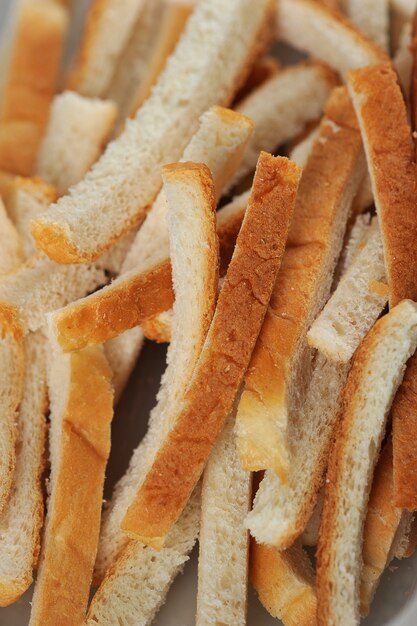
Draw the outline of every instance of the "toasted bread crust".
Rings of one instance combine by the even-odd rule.
[[[260,602],[272,616],[281,620],[285,626],[315,626],[317,602],[314,580],[314,573],[308,558],[301,546],[295,543],[289,550],[281,551],[274,547],[258,544],[251,539],[250,574],[252,583],[258,594]]]
[[[417,510],[417,446],[416,442],[417,432],[417,416],[416,412],[417,398],[417,356],[413,355],[408,363],[404,378],[394,400],[392,408],[393,446],[394,496],[395,506],[412,511]]]
[[[70,387],[63,416],[61,446],[59,453],[59,462],[53,482],[40,566],[30,622],[31,626],[48,626],[80,624],[84,621],[98,541],[103,492],[104,474],[110,447],[110,424],[113,413],[113,394],[111,386],[112,373],[100,347],[93,347],[70,355]]]
[[[60,66],[64,40],[68,23],[68,10],[53,0],[40,3],[23,3],[19,11],[17,29],[12,50],[0,115],[0,169],[25,176],[33,174],[39,147],[48,119],[49,108],[55,91]]]
[[[300,172],[290,161],[261,153],[251,197],[242,227],[204,348],[193,375],[191,383],[185,395],[183,407],[155,458],[154,462],[123,521],[122,528],[130,535],[152,545],[161,546],[168,531],[178,518],[202,472],[205,463],[231,409],[247,366],[262,323],[283,252],[294,205]]]
[[[380,64],[349,72],[349,89],[358,117],[370,171],[372,186],[382,233],[390,294],[390,305],[393,306],[403,299],[408,298],[417,301],[417,252],[415,244],[417,237],[417,206],[416,167],[413,143],[407,119],[406,109],[395,71],[387,64]]]
[[[369,372],[374,372],[376,353],[381,342],[395,341],[400,352],[396,359],[407,358],[407,350],[413,349],[417,314],[414,303],[403,301],[391,312],[377,322],[358,349],[343,394],[340,416],[341,423],[335,436],[335,443],[330,455],[329,468],[326,483],[326,494],[319,539],[317,569],[318,619],[319,626],[342,624],[335,615],[335,607],[340,604],[341,582],[334,579],[342,574],[337,566],[341,548],[341,533],[346,530],[346,517],[351,509],[349,499],[353,464],[358,459],[352,459],[352,445],[359,427],[359,416],[363,417],[363,407],[366,406],[369,384]],[[357,493],[357,509],[354,514],[352,530],[358,531],[354,542],[349,544],[350,555],[354,563],[346,564],[345,572],[349,571],[349,589],[344,589],[344,605],[351,613],[346,619],[359,619],[359,590],[361,567],[360,553],[362,544],[367,502],[369,497],[372,475],[379,452],[389,408],[388,406],[384,415],[377,415],[371,440],[365,439],[368,445],[369,455],[366,465],[367,476],[355,477],[361,491]],[[395,385],[399,384],[401,371],[392,381],[392,387],[387,388],[387,395],[395,392]],[[399,345],[406,332],[410,333],[407,346]],[[395,335],[397,322],[404,334]],[[352,594],[355,594],[355,603],[350,603]],[[389,363],[385,366],[389,369]]]

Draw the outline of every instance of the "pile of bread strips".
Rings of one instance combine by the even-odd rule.
[[[81,31],[77,0],[14,0],[2,41],[0,96],[0,607],[16,603],[34,582],[29,626],[145,626],[152,623],[172,584],[199,541],[196,626],[245,626],[249,577],[265,609],[286,626],[354,626],[370,612],[379,581],[393,559],[412,557],[417,545],[417,219],[417,2],[406,0],[91,0]],[[111,429],[117,403],[137,363],[145,339],[168,344],[165,370],[145,434],[108,501],[103,503],[103,489],[112,442]],[[295,64],[283,67],[272,47],[279,42],[299,52]]]

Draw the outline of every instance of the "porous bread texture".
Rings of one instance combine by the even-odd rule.
[[[113,373],[113,379],[112,381],[114,390],[115,404],[119,400],[132,372],[137,361],[143,345],[144,339],[143,330],[139,327],[134,327],[108,341],[104,344],[104,348],[106,356]]]
[[[300,545],[296,543],[287,550],[281,551],[273,547],[258,544],[252,539],[251,544],[250,573],[252,583],[257,593],[260,601],[267,611],[274,617],[281,620],[284,626],[312,626],[316,624],[316,609],[317,605],[314,574],[309,558]]]
[[[62,52],[68,25],[68,10],[55,0],[40,0],[33,2],[22,0],[18,5],[13,41],[10,51],[0,111],[0,169],[24,176],[33,175],[39,147],[48,119],[50,105],[57,86]]]
[[[417,343],[417,305],[409,301],[403,301],[376,323],[358,350],[344,391],[341,412],[341,423],[330,458],[318,552],[317,586],[318,594],[318,622],[320,626],[345,626],[359,623],[359,593],[363,531],[372,477],[385,429],[386,422],[393,398],[403,376],[407,359],[414,353]]]
[[[22,398],[23,391],[25,360],[23,342],[23,332],[18,313],[15,307],[0,303],[0,349],[2,373],[0,381],[0,407],[1,411],[0,428],[0,514],[6,505],[12,485],[13,475],[15,470],[16,454],[15,446],[17,433],[16,431],[17,411]]]
[[[170,587],[175,578],[182,570],[195,544],[198,535],[201,509],[200,487],[198,484],[182,515],[169,534],[164,548],[157,550],[134,541],[129,542],[118,559],[111,568],[94,596],[89,609],[85,625],[94,626],[98,623],[102,626],[113,626],[115,622],[136,624],[134,626],[149,626],[157,612],[164,603]]]
[[[277,35],[284,42],[329,64],[346,79],[347,72],[351,69],[389,60],[386,54],[339,13],[333,11],[313,0],[278,0],[277,5]],[[308,23],[308,28],[304,27]]]
[[[312,355],[306,340],[307,331],[329,296],[333,275],[342,246],[350,208],[365,170],[365,163],[360,135],[352,105],[345,88],[336,88],[329,102],[321,126],[319,139],[314,143],[313,151],[303,172],[286,250],[269,305],[264,323],[245,378],[245,386],[237,412],[237,444],[242,465],[249,470],[274,469],[285,483],[288,474],[291,454],[296,442],[289,433],[293,419],[302,409],[304,395],[307,388]]]
[[[39,152],[36,169],[37,174],[50,184],[54,185],[60,195],[64,195],[71,186],[79,182],[101,154],[109,137],[116,117],[117,109],[114,103],[97,99],[91,99],[83,97],[74,92],[67,91],[56,96],[52,102],[48,124]]]
[[[0,606],[6,606],[19,599],[29,587],[33,580],[32,570],[36,567],[40,546],[40,537],[44,513],[43,493],[41,480],[44,467],[44,452],[46,432],[47,391],[46,384],[46,340],[41,332],[27,335],[24,341],[25,367],[23,394],[17,416],[16,464],[13,476],[10,495],[6,506],[0,514]]]
[[[372,218],[370,212],[356,217],[353,223],[348,226],[347,232],[345,238],[345,244],[339,259],[334,278],[333,285],[334,289],[336,288],[342,278],[356,258],[359,252],[362,250],[366,243],[369,235],[372,230],[371,226]]]
[[[153,545],[162,545],[169,530],[178,518],[202,472],[205,464],[231,410],[241,384],[262,324],[282,257],[294,206],[300,173],[298,167],[286,159],[273,157],[265,153],[261,153],[248,206],[232,259],[219,297],[215,314],[202,351],[183,399],[182,405],[152,460],[152,464],[123,520],[121,528],[133,537]],[[160,502],[168,504],[161,508]]]
[[[383,246],[377,218],[373,220],[367,240],[362,249],[357,252],[356,256],[341,279],[335,291],[311,327],[307,335],[307,339],[310,346],[318,350],[330,360],[341,363],[349,363],[357,347],[383,311],[388,301],[388,288],[386,281]]]
[[[210,456],[203,475],[201,524],[199,542],[198,581],[196,626],[215,626],[219,624],[228,624],[236,626],[246,626],[247,590],[249,537],[244,521],[251,504],[251,475],[241,467],[235,444],[234,427],[234,415],[228,418],[224,429]]]
[[[235,107],[242,100],[268,80],[277,74],[282,68],[280,61],[274,56],[267,54],[259,58],[254,62],[245,82],[235,96]]]
[[[417,299],[417,253],[415,246],[417,235],[417,201],[415,153],[405,105],[395,72],[389,64],[378,64],[350,72],[348,86],[361,130],[384,247],[384,255],[388,281],[390,307],[405,298]]]
[[[329,452],[340,408],[340,396],[345,384],[349,370],[349,365],[340,365],[329,362],[321,355],[317,355],[312,365],[312,372],[308,380],[301,383],[306,387],[303,404],[292,417],[290,435],[294,443],[292,451],[290,471],[286,482],[282,481],[272,469],[266,472],[257,492],[252,509],[247,518],[247,526],[258,542],[275,546],[279,549],[287,549],[303,533],[314,511],[323,482],[323,476],[327,466]]]
[[[83,35],[74,66],[70,74],[67,84],[68,88],[88,97],[103,97],[109,85],[118,60],[131,36],[136,22],[144,8],[146,0],[124,0],[123,5],[117,0],[94,0],[89,9]]]
[[[329,67],[322,63],[315,61],[306,61],[290,67],[281,71],[261,85],[238,104],[237,110],[254,121],[255,125],[255,131],[249,143],[241,165],[230,183],[229,188],[237,184],[248,174],[254,170],[261,150],[272,152],[279,146],[297,136],[304,128],[306,123],[320,118],[333,88],[338,82],[337,76]]]
[[[14,272],[23,262],[24,258],[22,243],[21,239],[17,230],[7,213],[3,201],[0,196],[0,277]]]
[[[116,133],[122,129],[126,119],[131,111],[137,89],[146,75],[149,61],[153,46],[157,38],[161,20],[161,13],[164,9],[165,0],[146,0],[143,9],[136,22],[130,38],[117,63],[110,83],[105,96],[114,101],[117,105],[118,110],[117,121],[115,128]]]
[[[362,616],[368,615],[378,584],[383,573],[393,559],[400,543],[404,542],[410,515],[395,506],[394,500],[393,463],[392,443],[390,438],[383,448],[374,472],[363,532],[362,565],[360,588],[360,611]]]
[[[43,326],[45,319],[45,314],[95,289],[107,281],[103,271],[93,266],[85,265],[61,265],[53,262],[43,254],[33,257],[27,261],[12,274],[4,278],[0,283],[0,302],[4,302],[17,307],[23,323],[28,330],[35,331]]]
[[[172,290],[172,282],[170,258],[166,254],[165,247],[161,245],[160,250],[150,247],[152,254],[144,261],[114,280],[111,284],[96,292],[53,313],[53,317],[57,339],[63,351],[69,351],[104,342],[128,329],[139,325],[163,311],[169,311],[175,297]],[[221,261],[222,269],[226,269],[230,260],[246,207],[247,200],[246,196],[241,196],[217,213],[218,227],[218,235],[221,247]]]
[[[112,374],[101,346],[91,347],[70,355],[62,354],[51,338],[49,346],[48,369],[48,384],[51,422],[49,443],[51,467],[47,513],[37,578],[34,591],[29,626],[70,626],[83,623],[86,613],[99,535],[105,469],[110,449],[110,426],[113,413],[113,393],[111,383]]]
[[[251,61],[263,47],[265,28],[271,13],[271,0],[258,0],[255,5],[251,0],[232,0],[225,5],[222,0],[201,0],[189,21],[182,37],[151,95],[133,120],[129,121],[122,135],[108,145],[106,151],[81,182],[34,222],[32,226],[37,245],[55,260],[62,263],[85,262],[95,259],[114,242],[143,219],[161,185],[160,165],[178,159],[195,131],[201,114],[214,104],[229,102],[247,73]],[[233,53],[229,48],[233,41]]]
[[[156,38],[153,42],[152,49],[146,65],[146,72],[139,84],[134,98],[130,112],[130,116],[134,116],[139,108],[149,96],[152,88],[166,64],[167,60],[174,50],[181,36],[188,19],[194,9],[196,3],[188,0],[172,2],[165,0]]]
[[[47,208],[50,203],[56,201],[57,195],[55,188],[36,177],[28,178],[16,177],[10,184],[5,200],[7,211],[14,223],[20,237],[24,256],[27,260],[36,250],[30,227],[31,220],[36,217]]]
[[[376,43],[387,53],[389,49],[390,0],[342,0],[341,7],[349,18],[358,28],[363,33]]]
[[[120,525],[138,486],[144,478],[154,455],[166,433],[171,427],[172,420],[179,407],[203,345],[214,310],[217,295],[218,273],[218,246],[215,228],[215,206],[213,182],[207,166],[183,163],[164,167],[164,189],[169,205],[169,216],[173,279],[175,293],[173,335],[167,354],[167,367],[162,378],[156,405],[151,412],[148,433],[133,454],[128,470],[116,486],[112,500],[104,515],[100,545],[96,566],[96,577],[99,581],[127,544],[129,538],[120,531]]]

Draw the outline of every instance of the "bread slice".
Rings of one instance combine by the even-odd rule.
[[[302,131],[306,123],[320,118],[332,90],[337,83],[337,77],[331,69],[322,63],[314,61],[306,61],[290,67],[281,71],[264,83],[237,105],[238,111],[252,119],[255,124],[255,131],[246,151],[242,163],[232,181],[230,186],[237,184],[248,174],[254,170],[260,151],[272,152],[279,146],[292,139]]]
[[[8,215],[2,199],[0,197],[0,276],[9,274],[16,270],[24,261],[22,242],[18,232],[15,226]]]
[[[314,626],[316,622],[316,609],[317,603],[313,568],[307,555],[299,544],[295,544],[285,551],[280,551],[275,548],[257,543],[252,539],[251,546],[250,573],[252,583],[258,593],[259,599],[267,611],[274,617],[281,620],[284,626]]]
[[[295,162],[298,165],[304,169],[312,152],[315,141],[319,137],[320,133],[320,127],[321,126],[317,125],[300,141],[292,148],[289,154],[289,158]]]
[[[154,453],[143,481],[136,486],[137,491],[120,526],[129,536],[155,546],[162,546],[167,534],[185,506],[204,468],[205,464],[231,410],[248,365],[252,351],[261,327],[283,253],[293,209],[300,173],[298,168],[288,160],[261,153],[247,210],[206,341],[179,410],[173,419],[159,447]],[[170,503],[161,508],[160,502]]]
[[[12,274],[5,277],[0,283],[0,301],[17,307],[24,326],[34,332],[43,326],[45,319],[45,313],[52,311],[95,289],[106,282],[106,277],[102,270],[90,265],[60,265],[51,261],[42,254],[31,258]]]
[[[382,240],[377,220],[374,219],[369,236],[363,248],[359,251],[339,283],[335,291],[320,314],[314,322],[307,335],[309,345],[318,350],[330,360],[341,363],[348,363],[361,341],[366,335],[383,311],[388,301],[388,287],[386,283],[386,276]]]
[[[345,275],[349,268],[355,261],[359,252],[363,249],[367,242],[369,236],[373,230],[372,223],[372,216],[368,213],[358,215],[348,228],[345,238],[345,244],[338,262],[333,283],[334,288],[337,288],[341,278]]]
[[[166,65],[167,60],[174,50],[182,34],[188,19],[193,11],[196,4],[196,0],[165,0],[162,14],[156,39],[153,43],[152,50],[147,65],[147,70],[138,87],[130,112],[132,118],[148,97],[150,96],[151,90]]]
[[[351,21],[366,35],[388,53],[389,48],[390,0],[342,0],[342,8]]]
[[[106,342],[104,346],[106,357],[113,372],[113,383],[115,403],[118,402],[134,368],[142,348],[144,340],[144,333],[140,327],[134,327]]]
[[[225,5],[222,0],[202,0],[189,20],[182,38],[149,98],[119,138],[109,144],[104,154],[80,183],[72,188],[72,194],[62,198],[34,222],[32,228],[39,247],[55,260],[62,263],[85,262],[94,259],[127,231],[140,222],[161,186],[160,167],[163,163],[177,161],[196,129],[200,115],[212,105],[229,101],[244,79],[251,62],[263,47],[265,28],[271,14],[271,0],[258,0],[255,6],[251,0],[232,0]],[[222,54],[226,45],[229,49],[226,62]]]
[[[4,508],[10,493],[15,468],[16,456],[15,452],[17,411],[22,398],[23,391],[25,362],[23,342],[23,332],[17,311],[13,306],[0,303],[0,342],[2,365],[2,373],[0,385],[1,414],[0,425],[0,514]]]
[[[360,608],[362,617],[368,615],[380,578],[394,557],[399,544],[404,541],[404,532],[410,521],[410,514],[405,513],[402,509],[396,507],[394,501],[393,462],[392,443],[389,439],[383,448],[375,469],[363,533],[363,546],[362,553],[363,565],[361,574],[360,593]]]
[[[89,9],[82,39],[74,66],[70,74],[67,84],[68,88],[88,97],[101,97],[105,96],[118,60],[131,36],[136,22],[144,8],[145,0],[125,0],[122,9],[118,0],[94,0]]]
[[[182,570],[195,544],[198,535],[201,507],[200,486],[198,485],[180,518],[169,533],[165,547],[158,551],[133,540],[128,543],[121,556],[110,570],[94,596],[85,622],[85,626],[112,626],[116,623],[130,623],[136,626],[146,626],[152,622],[157,612],[164,603],[170,587],[175,578]]]
[[[140,481],[146,472],[153,454],[158,448],[180,404],[187,383],[190,379],[204,342],[214,310],[217,296],[218,266],[214,208],[214,186],[206,165],[177,164],[164,168],[165,191],[170,207],[170,231],[175,293],[173,334],[167,355],[167,368],[162,379],[156,405],[151,413],[148,434],[133,454],[128,471],[118,484],[109,510],[105,516],[96,568],[98,580],[102,578],[105,572],[127,543],[127,537],[120,532],[120,524]]]
[[[307,387],[312,354],[306,342],[307,331],[329,296],[333,275],[342,246],[350,208],[365,170],[362,143],[354,112],[346,88],[336,88],[329,102],[321,126],[319,139],[315,142],[311,156],[303,173],[287,247],[261,333],[245,378],[245,386],[237,412],[237,429],[239,456],[244,467],[251,470],[272,469],[277,472],[283,481],[287,481],[291,452],[296,443],[290,435],[292,422],[302,409],[304,393]]]
[[[67,91],[55,97],[52,104],[47,128],[39,152],[36,170],[38,175],[47,182],[55,186],[60,195],[66,194],[69,188],[80,181],[101,154],[110,135],[116,116],[117,109],[113,102],[96,99],[89,99],[81,96],[76,93]]]
[[[131,111],[137,90],[147,74],[149,62],[155,41],[157,40],[166,0],[145,0],[144,6],[137,19],[128,42],[118,59],[105,96],[116,103],[118,110],[117,122],[115,128],[115,135],[122,130]]]
[[[51,342],[48,363],[48,382],[51,414],[50,443],[51,470],[47,513],[37,578],[32,603],[30,626],[44,626],[60,624],[66,626],[83,623],[87,607],[99,535],[105,469],[110,449],[110,425],[113,414],[113,394],[111,386],[111,371],[101,347],[97,346],[69,355],[63,355]]]
[[[344,393],[341,413],[342,421],[330,459],[318,552],[317,586],[318,592],[318,623],[323,626],[329,624],[356,624],[359,620],[359,592],[363,531],[372,478],[391,404],[404,372],[407,359],[413,354],[417,344],[417,305],[409,301],[403,301],[377,322],[358,350]]]
[[[411,51],[412,39],[412,24],[408,21],[402,29],[398,47],[393,58],[393,65],[397,73],[399,82],[407,103],[409,102],[411,82],[413,67],[413,56]]]
[[[165,252],[164,245],[162,249],[136,267],[117,278],[108,286],[52,314],[58,342],[64,351],[75,350],[87,345],[92,345],[106,341],[156,315],[171,308],[174,300],[170,259]],[[244,196],[236,200],[228,210],[220,209],[217,218],[219,222],[218,235],[221,245],[221,256],[226,259],[230,259],[245,211],[247,200]]]
[[[238,104],[264,83],[277,74],[282,68],[281,64],[277,57],[268,55],[261,57],[255,61],[245,82],[235,96],[235,104]]]
[[[201,525],[199,543],[198,583],[196,626],[215,626],[222,624],[233,626],[246,626],[248,562],[249,552],[249,536],[244,524],[245,519],[251,504],[251,474],[241,468],[235,444],[234,425],[233,415],[228,421],[208,461],[203,477]]]
[[[28,178],[16,177],[10,184],[5,199],[6,208],[9,215],[13,221],[19,234],[23,250],[24,257],[28,259],[35,251],[34,241],[31,233],[30,226],[31,220],[38,216],[41,212],[45,210],[50,203],[56,201],[57,195],[55,188],[36,177]]]
[[[39,146],[47,123],[51,101],[56,90],[63,47],[68,25],[68,11],[56,0],[42,0],[35,2],[28,0],[22,0],[19,5],[15,28],[14,39],[9,55],[9,60],[0,113],[0,169],[15,174],[28,176],[33,175]]]
[[[349,89],[361,129],[384,246],[384,254],[389,288],[390,305],[393,306],[404,298],[417,299],[417,252],[414,252],[417,233],[417,191],[416,186],[414,148],[405,105],[395,72],[388,64],[380,64],[353,71],[349,75]]]
[[[23,387],[23,395],[17,415],[17,431],[16,462],[9,500],[0,515],[0,606],[5,606],[17,600],[29,587],[32,581],[32,569],[36,567],[40,545],[40,537],[44,514],[43,492],[41,479],[44,466],[44,454],[46,431],[47,392],[46,383],[46,344],[44,334],[34,333],[27,336],[24,341],[24,349],[26,366]]]
[[[375,44],[364,35],[350,22],[339,13],[334,12],[319,2],[312,0],[282,0],[278,3],[277,26],[278,35],[282,41],[329,64],[345,78],[350,69],[388,61],[387,55]],[[308,23],[308,28],[304,27]]]

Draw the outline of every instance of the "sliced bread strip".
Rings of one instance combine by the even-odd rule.
[[[54,313],[53,318],[58,342],[64,351],[79,349],[86,346],[104,342],[126,330],[142,324],[146,320],[162,312],[170,309],[174,300],[170,259],[163,248],[141,264],[116,279],[107,287]],[[221,257],[227,260],[231,257],[238,232],[244,216],[247,202],[247,196],[241,196],[230,205],[220,210],[217,215]]]
[[[148,433],[133,455],[128,470],[117,486],[110,507],[105,516],[96,568],[97,576],[99,580],[127,545],[127,538],[120,530],[120,524],[135,493],[137,486],[148,470],[152,459],[179,408],[187,384],[190,379],[205,340],[216,303],[218,275],[218,254],[215,227],[215,208],[213,183],[207,166],[191,164],[176,164],[164,168],[164,188],[170,207],[169,215],[174,287],[175,293],[173,334],[167,355],[167,367],[162,379],[156,405],[151,412]]]
[[[342,421],[330,459],[318,552],[317,586],[318,594],[318,624],[325,626],[347,626],[359,623],[359,594],[363,532],[373,472],[378,456],[390,407],[405,370],[406,361],[413,353],[417,344],[417,305],[409,301],[403,301],[377,322],[359,348],[344,391],[341,414]]]
[[[81,43],[79,47],[76,60],[67,84],[68,88],[88,97],[103,97],[108,89],[116,64],[128,41],[138,18],[144,7],[145,0],[125,0],[122,5],[116,0],[94,0],[90,6]]]
[[[268,55],[261,57],[255,61],[245,82],[235,96],[235,103],[238,103],[268,80],[277,74],[282,68],[281,64],[277,57]]]
[[[52,262],[42,254],[33,257],[20,266],[18,270],[4,278],[0,283],[0,302],[4,302],[17,307],[24,326],[34,332],[43,326],[45,313],[52,311],[95,289],[106,282],[106,277],[102,270],[90,265],[62,265]]]
[[[294,206],[300,173],[299,169],[288,160],[261,153],[247,210],[206,341],[183,399],[181,408],[177,413],[153,457],[146,475],[140,484],[120,527],[129,535],[151,545],[162,546],[167,534],[183,510],[204,468],[205,464],[231,410],[241,384],[263,321],[282,257]],[[161,508],[160,502],[170,503]]]
[[[44,502],[41,478],[44,467],[44,453],[46,433],[47,390],[46,383],[46,340],[41,332],[27,335],[24,342],[25,360],[26,364],[23,395],[18,412],[17,427],[16,464],[8,503],[0,515],[0,606],[5,606],[19,599],[29,587],[33,580],[32,570],[36,567],[40,546],[40,537],[44,514]]]
[[[259,154],[261,150],[272,152],[279,146],[297,136],[304,128],[307,123],[320,118],[332,90],[337,83],[337,78],[333,71],[325,64],[315,61],[306,61],[281,71],[264,83],[239,103],[237,109],[255,122],[255,131],[246,151],[241,165],[232,181],[230,186],[237,184],[248,174],[254,170]]]
[[[311,351],[307,346],[306,335],[312,322],[328,298],[337,261],[341,250],[350,208],[365,170],[362,143],[353,108],[345,88],[336,88],[330,100],[320,130],[320,137],[315,143],[302,177],[287,247],[262,330],[245,379],[245,387],[238,407],[237,418],[238,447],[242,465],[249,470],[272,469],[279,474],[284,482],[287,478],[291,451],[295,443],[290,434],[293,417],[302,409],[303,395],[307,387],[311,357]]]
[[[251,474],[241,468],[236,448],[234,430],[234,418],[230,417],[208,461],[203,477],[201,525],[199,543],[198,582],[196,626],[216,626],[220,624],[227,626],[246,626],[248,562],[249,552],[249,536],[244,524],[245,519],[251,504]]]
[[[1,198],[0,199],[0,276],[9,274],[15,271],[23,263],[24,258],[22,242],[18,232],[15,226],[7,214],[5,206]]]
[[[0,430],[0,513],[4,508],[10,494],[15,468],[16,456],[15,452],[17,411],[21,401],[23,392],[25,360],[23,341],[23,332],[20,322],[18,312],[15,307],[0,303],[0,343],[2,366],[2,375],[0,381],[0,405],[1,409]]]
[[[52,104],[47,128],[40,149],[37,164],[37,174],[50,184],[54,185],[60,195],[65,194],[71,186],[79,182],[101,154],[108,139],[114,123],[117,110],[113,102],[96,99],[89,99],[81,96],[76,93],[67,91],[55,97]]]
[[[378,221],[374,218],[368,238],[363,248],[359,251],[341,279],[335,291],[320,314],[314,322],[307,335],[309,345],[318,350],[330,360],[341,363],[348,363],[359,344],[369,331],[384,309],[388,300],[388,288],[386,281],[383,247]]]
[[[32,227],[38,246],[60,263],[85,262],[96,258],[115,241],[141,221],[161,186],[160,166],[164,163],[176,161],[195,132],[200,115],[212,105],[229,101],[245,77],[251,62],[263,47],[266,25],[271,19],[271,0],[260,0],[254,5],[252,0],[232,0],[225,5],[223,0],[201,0],[188,22],[184,34],[148,100],[118,139],[109,144],[106,151],[82,181],[72,188],[71,194],[62,198],[34,222]],[[227,46],[228,53],[225,59],[222,53]]]
[[[415,170],[414,148],[405,105],[395,71],[386,63],[352,71],[349,75],[349,89],[360,125],[382,237],[389,290],[390,305],[393,306],[404,298],[417,299],[417,251],[415,247],[417,236],[417,194]]]
[[[342,8],[351,21],[366,35],[388,53],[389,47],[389,30],[390,16],[389,14],[390,4],[389,0],[342,0]]]
[[[14,223],[19,234],[22,243],[24,256],[27,260],[35,251],[35,247],[30,227],[31,221],[47,208],[50,203],[56,201],[57,195],[55,188],[36,177],[30,178],[26,178],[16,177],[10,184],[5,200],[7,211]]]
[[[252,540],[251,545],[250,568],[251,581],[265,609],[274,617],[281,620],[284,626],[315,626],[317,602],[313,569],[307,555],[299,544],[295,544],[285,551],[280,551],[273,547],[259,544]]]
[[[134,26],[129,40],[116,64],[113,75],[107,90],[105,96],[117,104],[118,114],[115,132],[121,131],[131,110],[138,87],[147,74],[149,61],[153,48],[154,43],[157,39],[165,3],[164,0],[145,0],[144,6]]]
[[[199,530],[201,507],[200,487],[198,484],[183,513],[168,535],[166,545],[159,551],[135,541],[130,541],[117,561],[111,568],[94,596],[84,626],[112,626],[116,623],[140,626],[149,626],[165,601],[169,589],[176,576],[181,572],[195,544]]]
[[[417,359],[415,355],[408,362],[404,378],[393,402],[392,409],[393,446],[394,458],[394,501],[396,506],[413,511],[417,510],[417,487],[416,483],[417,475],[417,448],[415,438],[417,426],[416,406],[417,372]]]
[[[97,346],[66,356],[51,342],[48,363],[48,383],[51,415],[50,442],[51,470],[47,513],[37,578],[32,603],[30,626],[78,626],[83,623],[87,607],[99,535],[105,469],[110,449],[110,425],[113,414],[113,394],[111,384],[112,374],[101,347]]]
[[[133,117],[151,93],[151,90],[165,66],[168,58],[174,50],[182,34],[188,19],[195,7],[196,0],[165,0],[162,14],[159,25],[157,36],[152,45],[152,51],[148,60],[146,72],[138,86],[130,112],[130,116]]]
[[[411,521],[411,515],[396,507],[394,501],[393,462],[392,443],[390,438],[383,448],[375,469],[364,527],[362,557],[363,562],[360,587],[360,609],[362,617],[368,615],[380,578],[401,546],[407,538],[407,531]]]
[[[277,25],[277,30],[279,38],[288,44],[329,64],[345,78],[349,69],[387,61],[388,57],[381,49],[358,30],[354,25],[339,14],[313,0],[279,0],[278,4]]]
[[[68,11],[56,0],[42,0],[35,2],[28,0],[22,0],[19,5],[15,28],[14,39],[9,55],[9,61],[0,111],[0,169],[19,175],[28,176],[33,175],[40,143],[47,123],[51,101],[56,90],[63,47],[68,25]]]

